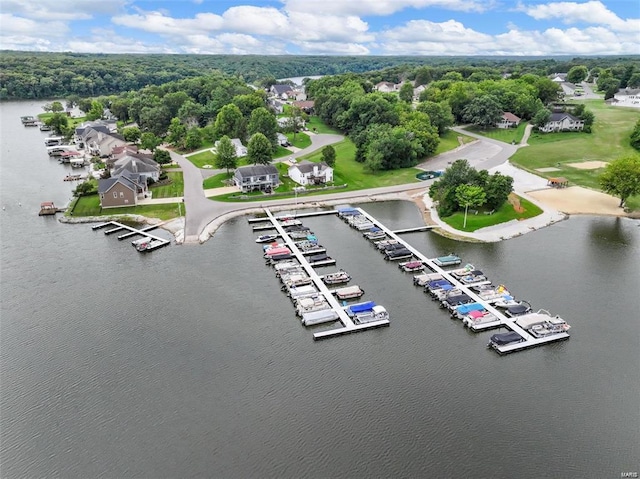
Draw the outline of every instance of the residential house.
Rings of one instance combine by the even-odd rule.
[[[414,88],[413,93],[413,99],[417,101],[418,99],[419,101],[420,94],[427,89],[426,85],[419,85],[419,86]]]
[[[252,166],[246,166],[237,168],[233,179],[236,186],[244,193],[254,191],[263,191],[270,192],[280,184],[277,167],[271,165],[256,165]]]
[[[383,82],[385,81],[377,83],[374,87],[374,90],[380,92],[387,93],[394,92],[398,90],[396,84],[389,82]]]
[[[316,163],[304,160],[299,163],[290,166],[288,170],[288,175],[292,180],[301,185],[308,185],[323,184],[333,181],[333,168],[329,167],[325,162]]]
[[[620,90],[614,94],[613,101],[610,103],[615,106],[629,107],[640,108],[640,89],[634,89],[626,88]]]
[[[311,100],[307,100],[305,101],[296,101],[292,102],[292,105],[298,108],[304,112],[308,114],[312,114],[314,113],[315,101]]]
[[[126,145],[127,143],[121,135],[111,132],[107,125],[98,124],[96,125],[81,126],[75,129],[74,139],[79,148],[84,148],[87,153],[94,156],[107,157],[112,153],[113,148]]]
[[[126,172],[122,176],[98,180],[98,192],[102,208],[109,208],[129,206],[136,206],[139,198],[140,199],[148,196],[148,192],[146,182],[137,175]]]
[[[518,126],[521,120],[522,119],[512,113],[508,112],[503,112],[502,118],[496,125],[497,128],[504,128],[502,129],[510,128],[514,128]]]
[[[117,177],[122,176],[126,172],[134,175],[138,175],[140,181],[146,185],[149,178],[150,179],[155,182],[159,180],[161,169],[160,165],[151,158],[145,155],[133,154],[128,154],[114,162],[111,172],[111,177]]]
[[[567,74],[568,73],[555,73],[548,76],[552,81],[559,83],[566,82]]]
[[[543,132],[576,131],[581,131],[584,127],[584,121],[568,113],[560,112],[562,113],[552,113],[547,123],[542,127],[539,130]]]
[[[568,82],[564,81],[566,82],[561,82],[560,85],[562,89],[562,93],[566,96],[574,96],[579,87],[576,85],[572,83]]]
[[[290,146],[290,144],[289,140],[286,135],[285,135],[281,133],[277,133],[277,137],[278,143],[279,145],[285,147]]]
[[[268,104],[272,111],[276,114],[282,114],[284,111],[284,107],[285,103],[279,100],[274,98],[270,98],[268,101]]]
[[[283,100],[287,100],[294,95],[294,89],[290,85],[284,84],[275,84],[271,86],[269,91],[271,94]]]
[[[242,144],[241,140],[237,138],[232,138],[234,139],[230,139],[230,140],[233,145],[235,149],[236,155],[238,158],[246,156],[248,152],[247,147],[246,147]],[[214,146],[214,150],[218,147],[219,143],[219,140],[215,142]]]

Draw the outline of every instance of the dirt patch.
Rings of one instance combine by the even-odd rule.
[[[561,189],[548,189],[528,192],[527,194],[537,200],[559,211],[570,214],[586,214],[605,215],[628,216],[619,206],[619,199],[601,192],[595,191],[580,187],[575,186]]]
[[[525,209],[521,206],[519,197],[514,193],[510,193],[508,197],[508,201],[513,207],[516,212],[520,214],[524,213]]]
[[[543,168],[539,168],[534,171],[543,172],[552,172],[561,171],[561,169],[554,167],[547,167]]]
[[[587,162],[573,163],[568,163],[567,165],[574,168],[586,170],[589,170],[602,168],[608,165],[608,163],[603,161],[585,161]]]
[[[425,203],[423,198],[423,194],[420,194],[413,197],[412,199],[418,208],[421,212],[425,225],[434,225],[438,224],[432,219],[429,209]]]

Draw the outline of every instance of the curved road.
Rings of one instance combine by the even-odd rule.
[[[357,198],[421,189],[431,184],[431,181],[339,193],[311,196],[305,196],[304,200],[288,199],[265,201],[265,206],[259,202],[247,204],[216,202],[206,198],[203,189],[203,171],[192,164],[187,158],[170,151],[172,159],[181,166],[184,178],[184,201],[187,212],[185,222],[184,243],[199,243],[201,235],[210,223],[228,213],[270,206],[294,205],[298,203],[316,202],[320,199],[326,201]],[[467,159],[476,169],[489,169],[504,163],[514,154],[518,147],[468,132],[459,128],[453,128],[453,130],[478,139],[478,140],[432,158],[416,167],[428,170],[445,169],[449,164],[458,159]],[[302,156],[330,144],[340,141],[345,137],[339,135],[311,134],[312,146],[279,160],[283,161],[289,158]],[[210,169],[205,174],[209,175]]]

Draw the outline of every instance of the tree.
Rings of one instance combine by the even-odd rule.
[[[91,101],[91,106],[90,111],[86,112],[86,116],[87,120],[91,121],[96,120],[102,117],[104,111],[104,107],[102,103],[96,100]]]
[[[326,145],[322,150],[322,161],[331,167],[334,167],[336,160],[336,152],[334,147],[330,145]]]
[[[216,138],[219,138],[225,135],[231,138],[238,138],[242,141],[245,137],[245,121],[239,108],[234,104],[226,104],[221,108],[216,117],[214,127]]]
[[[632,74],[627,83],[627,87],[632,89],[639,88],[640,86],[640,72],[636,72]]]
[[[161,139],[160,139],[151,132],[143,132],[140,137],[140,147],[146,150],[155,151],[158,146],[162,143]]]
[[[266,106],[265,96],[264,92],[258,91],[251,94],[237,95],[232,99],[232,103],[236,105],[240,110],[245,118],[248,118],[255,109]]]
[[[167,141],[171,144],[177,147],[181,147],[184,143],[186,137],[187,131],[185,125],[183,125],[179,118],[173,118],[168,128]]]
[[[198,148],[202,145],[202,136],[200,130],[197,126],[189,128],[186,134],[185,141],[184,140],[185,146],[188,150],[194,150]]]
[[[68,118],[66,114],[60,113],[53,113],[52,116],[45,120],[45,124],[53,129],[54,132],[59,135],[66,135],[68,128]]]
[[[227,170],[227,175],[229,175],[230,169],[235,169],[237,165],[237,156],[235,148],[229,137],[225,135],[219,141],[216,150],[215,166],[222,169],[223,168]]]
[[[532,122],[536,127],[540,128],[544,126],[544,125],[548,123],[551,116],[551,112],[546,108],[542,108],[533,116]]]
[[[507,200],[509,195],[513,189],[513,178],[509,176],[503,175],[499,172],[488,176],[484,188],[486,196],[486,201],[485,203],[488,208],[495,210],[499,209]]]
[[[71,109],[78,105],[80,99],[79,95],[73,94],[72,95],[68,95],[66,99],[66,108]]]
[[[139,128],[137,127],[128,127],[123,129],[122,134],[124,138],[127,142],[131,142],[136,143],[140,140],[141,136],[141,132]]]
[[[278,146],[277,133],[278,126],[274,115],[270,111],[263,107],[260,107],[253,110],[251,114],[247,129],[248,133],[251,137],[257,133],[263,134],[270,142],[274,150]]]
[[[572,83],[579,84],[587,78],[588,74],[588,70],[586,66],[581,65],[579,66],[575,66],[570,69],[567,74],[567,81]]]
[[[501,119],[503,112],[501,105],[497,98],[492,95],[485,95],[475,98],[463,109],[463,119],[466,121],[484,128],[493,126]]]
[[[476,185],[483,182],[484,175],[482,175],[472,167],[467,160],[461,159],[454,162],[444,173],[441,177],[432,184],[429,190],[429,195],[438,205],[438,212],[441,217],[451,216],[458,208],[458,204],[455,194],[456,188],[460,185],[465,184]]]
[[[272,145],[268,138],[263,133],[255,133],[250,139],[247,148],[247,157],[249,161],[255,165],[260,164],[266,165],[271,163],[273,151]]]
[[[436,127],[440,136],[442,136],[454,123],[454,118],[449,105],[446,101],[438,103],[429,101],[425,101],[418,104],[417,110],[426,113],[429,117],[432,126]]]
[[[620,198],[620,202],[619,207],[623,207],[630,196],[640,194],[640,156],[626,156],[613,161],[606,166],[605,170],[600,176],[599,181],[602,188],[605,192]]]
[[[484,191],[480,186],[468,185],[463,184],[458,186],[455,191],[455,196],[459,206],[465,209],[463,228],[466,228],[468,208],[472,206],[480,206],[485,203],[486,195]]]
[[[169,152],[170,151],[158,149],[154,151],[153,159],[159,164],[168,164],[172,162],[171,156]]]
[[[635,126],[630,138],[630,143],[632,147],[638,150],[640,150],[640,121],[639,119]]]
[[[411,103],[413,99],[413,85],[409,82],[404,82],[401,87],[399,92],[399,96],[400,100],[405,102],[407,103]]]

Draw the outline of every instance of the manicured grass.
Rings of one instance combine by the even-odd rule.
[[[486,214],[486,209],[479,209],[477,214],[472,213],[471,209],[467,216],[467,220],[466,227],[463,228],[464,220],[464,211],[456,213],[448,217],[440,218],[447,224],[456,229],[461,231],[472,232],[482,228],[499,224],[516,219],[519,220],[534,217],[542,213],[542,210],[532,203],[523,198],[518,197],[521,206],[525,210],[521,213],[516,212],[513,206],[508,202],[492,214]]]
[[[510,161],[522,168],[543,177],[566,177],[571,184],[600,190],[598,179],[604,168],[584,170],[568,166],[567,163],[577,163],[585,161],[602,161],[607,162],[636,152],[630,145],[630,135],[639,117],[638,112],[632,109],[613,107],[605,104],[603,100],[583,100],[587,108],[595,114],[595,120],[591,133],[573,132],[551,133],[545,134],[534,131],[528,141],[530,146],[519,149]],[[540,172],[535,170],[547,167],[557,167],[560,171]],[[628,206],[632,209],[639,210],[640,206],[633,199]]]
[[[517,128],[511,128],[507,129],[495,128],[484,129],[474,126],[466,128],[469,131],[490,138],[508,143],[518,144],[522,139],[526,128],[527,122],[521,122]]]
[[[311,145],[311,140],[306,133],[299,132],[294,135],[293,133],[287,133],[285,134],[289,140],[292,146],[302,149],[306,148]]]
[[[461,138],[463,143],[465,144],[475,140],[475,138],[456,132],[452,130],[449,130],[440,137],[440,142],[434,155],[440,154],[445,152],[450,151],[460,146],[460,142],[459,138]]]
[[[86,116],[82,116],[84,117],[68,117],[68,126],[71,127],[75,127],[86,120]],[[52,117],[54,113],[50,112],[49,113],[45,113],[39,114],[37,116],[40,121],[44,122],[48,119]]]
[[[186,158],[194,164],[197,168],[202,168],[206,165],[210,165],[215,168],[215,154],[208,150],[186,157]]]
[[[225,172],[212,176],[204,180],[203,185],[204,189],[218,188],[228,186],[223,182],[233,177],[233,170],[228,174]]]
[[[631,210],[636,211],[640,211],[640,195],[636,195],[629,198],[627,200],[625,204],[625,207],[630,209]]]
[[[163,164],[165,165],[161,165],[162,169],[175,169],[180,168],[180,165],[178,164]]]
[[[288,150],[288,149],[281,146],[278,146],[272,157],[274,159],[275,159],[287,156],[292,154],[292,151]]]
[[[339,131],[328,126],[317,116],[309,116],[309,118],[306,125],[309,130],[316,133],[329,134],[341,134]]]
[[[314,194],[326,194],[349,191],[411,183],[419,183],[415,175],[423,171],[412,167],[399,170],[383,171],[373,173],[365,170],[364,165],[355,161],[356,148],[352,141],[347,138],[333,145],[336,151],[336,163],[334,167],[334,185],[348,184],[347,187],[336,190],[326,190],[314,192]],[[273,199],[280,199],[296,196],[292,188],[298,185],[282,176],[286,173],[287,165],[276,164],[280,172],[280,177],[284,184],[278,188],[276,192],[290,192],[289,196],[279,196]],[[299,158],[298,160],[304,159],[315,162],[321,161],[322,151],[317,151]],[[218,201],[238,201],[236,193],[232,195],[222,195],[211,198]],[[269,201],[269,196],[260,195],[254,198],[248,198],[247,201]]]
[[[175,149],[174,151],[177,153],[182,155],[190,153],[194,151],[195,151],[207,148],[213,148],[214,144],[214,142],[206,140],[203,140],[201,145],[197,148],[193,150],[189,150]]]
[[[172,180],[170,184],[166,185],[156,186],[151,186],[150,189],[152,192],[152,198],[164,198],[175,197],[184,195],[184,187],[183,172],[167,172],[167,176]]]
[[[163,220],[170,220],[186,213],[185,205],[181,204],[179,208],[178,203],[172,204],[166,204],[148,205],[117,208],[101,209],[98,194],[79,198],[73,211],[72,216],[76,217],[91,216],[106,216],[127,214],[136,215],[141,215],[150,218],[157,218]]]

